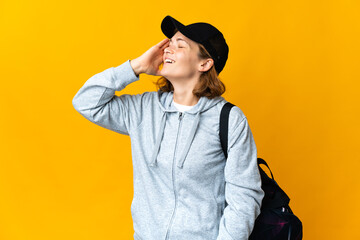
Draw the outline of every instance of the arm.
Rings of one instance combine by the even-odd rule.
[[[129,60],[117,67],[113,67],[95,75],[89,79],[81,88],[74,97],[72,101],[74,107],[79,113],[92,122],[103,127],[128,136],[132,130],[139,126],[142,121],[142,109],[151,101],[148,101],[149,92],[135,95],[124,94],[120,96],[115,96],[115,91],[120,91],[133,82],[139,80],[139,74],[144,73],[151,75],[161,76],[161,70],[158,69],[163,60],[163,54],[164,50],[169,44],[169,39],[166,38],[153,46],[139,57],[133,60]]]
[[[83,116],[87,119],[96,124],[103,127],[122,134],[129,135],[130,130],[140,124],[142,119],[141,114],[141,110],[144,106],[146,93],[134,95],[124,94],[120,96],[115,96],[115,91],[120,91],[126,87],[129,84],[140,79],[131,65],[130,60],[128,60],[119,66],[107,69],[93,76],[85,82],[85,83],[75,95],[72,101],[74,108]]]
[[[139,73],[145,73],[151,75],[161,76],[161,71],[159,67],[163,60],[164,49],[169,45],[169,39],[165,38],[153,46],[139,57],[133,60],[129,60],[119,66],[110,68],[91,77],[80,89],[76,94],[72,101],[74,108],[87,119],[96,124],[122,134],[129,135],[132,130],[140,125],[142,121],[142,109],[151,101],[148,101],[149,92],[135,95],[124,94],[120,96],[115,96],[115,91],[120,91],[133,82],[139,80]]]
[[[228,205],[225,207],[223,215],[220,221],[218,240],[247,240],[251,233],[257,217],[260,213],[260,209],[264,193],[261,187],[261,180],[257,162],[257,150],[247,119],[238,107],[234,106],[230,112],[229,121],[229,131],[228,156],[225,168],[225,198]]]

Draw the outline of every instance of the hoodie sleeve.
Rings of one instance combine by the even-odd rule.
[[[141,123],[142,119],[142,109],[147,101],[145,100],[147,92],[135,95],[123,94],[120,96],[115,95],[115,91],[120,91],[133,82],[139,80],[139,76],[136,75],[130,64],[130,59],[116,67],[112,67],[96,74],[86,81],[84,85],[80,89],[73,98],[72,103],[75,109],[83,116],[90,121],[105,128],[125,135],[129,135],[130,131]]]
[[[257,151],[253,136],[246,118],[238,107],[234,106],[230,112],[229,120],[228,151],[228,158],[227,158],[224,172],[225,178],[225,198],[227,203],[220,221],[218,240],[247,240],[252,232],[256,219],[260,212],[261,203],[264,196],[264,192],[261,187],[261,179],[257,163]]]

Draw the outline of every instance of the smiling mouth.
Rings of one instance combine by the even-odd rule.
[[[164,62],[164,64],[168,64],[166,63],[171,64],[175,63],[175,61],[168,59],[167,58]]]

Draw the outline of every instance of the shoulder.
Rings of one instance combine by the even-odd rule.
[[[246,118],[245,114],[244,113],[239,106],[231,102],[229,102],[233,104],[234,105],[231,109],[229,115],[229,121],[240,121],[240,122]],[[225,104],[228,102],[227,100],[223,99],[223,100],[219,102],[218,107],[219,113],[220,113]]]
[[[235,106],[232,106],[232,107],[229,114],[229,131],[231,131],[231,129],[235,129],[236,128],[243,123],[245,122],[243,121],[247,121],[246,117],[244,113],[239,106],[238,106],[233,103],[231,103]],[[224,99],[219,104],[219,115],[223,107],[228,101]]]
[[[145,102],[146,101],[148,101],[152,99],[155,99],[156,95],[156,92],[152,91],[146,91],[146,92],[135,94],[123,94],[119,96],[125,96],[136,99],[140,99]]]
[[[156,92],[154,92],[146,91],[146,92],[135,94],[124,94],[117,96],[119,100],[120,100],[126,103],[130,106],[137,109],[139,107],[146,107],[150,105],[148,104],[153,104],[156,97]]]

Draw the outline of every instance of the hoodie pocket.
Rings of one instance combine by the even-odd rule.
[[[220,188],[221,189],[216,188],[213,193],[213,197],[217,205],[217,211],[219,216],[221,217],[223,214],[224,210],[226,206],[225,205],[225,184],[222,184]],[[215,179],[214,180],[215,182]]]
[[[217,205],[217,210],[219,218],[220,217],[222,217],[224,211],[225,205],[225,195],[221,195],[217,196],[213,195],[214,198]]]
[[[134,240],[142,240],[142,238],[140,238],[138,234],[135,232],[134,233]]]
[[[219,209],[220,213],[220,218],[222,216],[224,211],[225,205],[225,201],[224,200],[220,200],[220,202],[217,202],[217,205]]]

